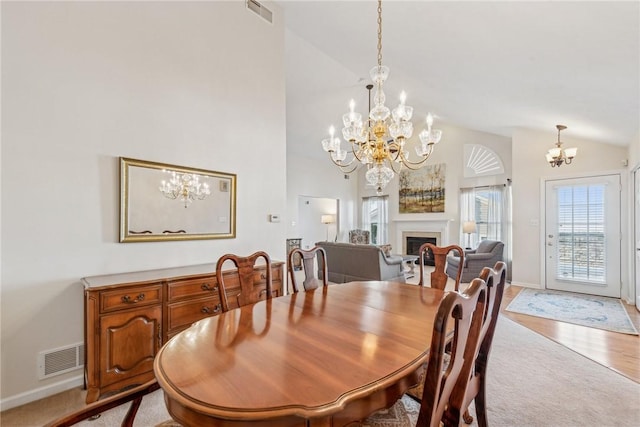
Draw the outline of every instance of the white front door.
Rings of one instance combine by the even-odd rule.
[[[567,291],[620,298],[620,247],[621,243],[620,220],[620,174],[547,181],[545,187],[546,210],[545,227],[545,254],[546,288]]]

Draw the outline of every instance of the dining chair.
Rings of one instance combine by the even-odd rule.
[[[240,286],[239,293],[234,295],[236,303],[238,307],[254,303],[263,299],[263,295],[268,299],[272,298],[272,278],[271,261],[269,255],[265,252],[259,251],[247,257],[243,257],[232,254],[225,254],[218,259],[216,266],[216,276],[220,290],[220,294],[223,311],[227,312],[230,308],[228,292],[230,288],[229,283],[225,283],[226,279],[222,273],[223,264],[227,261],[232,261],[235,265],[237,269],[237,273]],[[259,258],[264,259],[266,266],[266,289],[254,286],[254,277],[255,273],[254,266]]]
[[[425,376],[424,387],[416,427],[438,427],[443,423],[445,427],[456,426],[445,415],[450,405],[450,398],[458,386],[467,385],[458,380],[464,368],[464,356],[468,347],[476,348],[480,333],[486,302],[486,284],[481,278],[475,278],[463,293],[455,291],[449,292],[442,299],[435,317]],[[385,425],[386,416],[383,411],[372,415],[364,421],[361,425],[372,426],[378,426]],[[452,321],[455,325],[452,338],[447,328]],[[445,350],[449,348],[451,342],[451,350],[448,356]],[[402,398],[394,405],[403,405]]]
[[[449,408],[451,395],[462,382],[458,381],[464,366],[464,356],[468,348],[475,348],[479,339],[486,302],[486,283],[481,279],[477,278],[472,281],[470,285],[463,293],[455,292],[449,292],[442,300],[435,318],[434,326],[426,372],[424,389],[417,423],[416,427],[438,427],[442,421],[445,427],[459,425],[451,423],[444,415]],[[454,321],[454,332],[451,340],[447,333],[447,326],[449,319]],[[445,351],[451,341],[451,350],[448,366],[444,367]]]
[[[289,253],[288,260],[288,268],[292,286],[294,292],[298,292],[299,288],[295,273],[295,266],[294,261],[296,256],[300,257],[305,277],[302,283],[302,287],[306,290],[316,289],[320,286],[328,286],[328,270],[326,260],[326,253],[323,248],[316,246],[308,250],[297,248],[292,249]],[[316,271],[316,259],[318,268]],[[318,270],[318,274],[314,273]]]
[[[466,351],[464,372],[459,379],[460,384],[456,388],[452,396],[452,405],[446,416],[450,418],[452,422],[458,425],[461,413],[464,408],[462,417],[466,424],[471,424],[473,420],[468,411],[469,404],[474,400],[478,426],[484,427],[488,425],[486,410],[486,384],[487,364],[501,305],[506,279],[506,264],[499,260],[493,268],[485,267],[480,274],[480,278],[485,281],[487,288],[487,302],[479,337],[476,348],[468,347]]]
[[[444,247],[437,246],[430,243],[425,243],[420,246],[418,256],[420,263],[420,271],[419,286],[425,286],[424,275],[425,259],[428,253],[432,254],[435,267],[430,276],[430,286],[437,289],[444,290],[446,286],[449,277],[446,272],[447,260],[447,255],[453,251],[457,251],[460,257],[460,262],[455,282],[455,290],[458,291],[462,273],[462,269],[464,265],[464,252],[460,246],[456,245],[451,245]]]
[[[108,410],[127,403],[131,402],[128,410],[121,424],[122,427],[132,427],[138,410],[144,396],[160,388],[155,378],[148,382],[126,390],[116,394],[97,401],[85,406],[78,410],[63,416],[46,424],[45,427],[67,427],[75,425],[82,421],[96,416]]]

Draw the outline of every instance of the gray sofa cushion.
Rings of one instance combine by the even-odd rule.
[[[362,280],[388,280],[405,282],[404,270],[401,256],[386,256],[380,248],[374,245],[366,245],[346,243],[336,243],[323,241],[315,244],[324,249],[327,255],[327,265],[330,282],[339,283]]]

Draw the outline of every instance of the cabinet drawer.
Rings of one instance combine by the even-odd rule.
[[[222,307],[218,296],[213,297],[168,304],[168,315],[168,333],[171,334],[174,330],[191,324],[203,318],[218,314],[222,312]]]
[[[205,277],[206,278],[189,279],[170,281],[168,283],[168,301],[170,302],[188,298],[195,298],[211,296],[215,296],[219,297],[219,290],[217,281],[215,276]]]
[[[110,291],[105,291],[100,293],[100,312],[105,312],[153,304],[162,303],[162,284],[159,283],[154,285],[126,288]]]
[[[266,286],[266,275],[267,277],[266,269],[263,267],[254,270],[254,286]],[[282,268],[278,267],[272,267],[272,285],[276,282],[281,281],[282,277]]]
[[[232,296],[237,295],[240,291],[240,285],[238,275],[233,273],[228,273],[224,275],[224,280],[227,296],[231,298]],[[282,270],[281,266],[272,267],[272,288],[273,296],[276,297],[282,295]],[[266,289],[266,271],[264,267],[260,267],[255,270],[253,274],[253,285],[257,288]]]

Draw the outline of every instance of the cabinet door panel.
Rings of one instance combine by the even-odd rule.
[[[153,360],[159,349],[161,342],[161,325],[162,307],[158,305],[131,312],[120,313],[103,316],[101,320],[101,330],[100,345],[102,350],[100,357],[101,382],[102,386],[130,377],[153,370]]]

